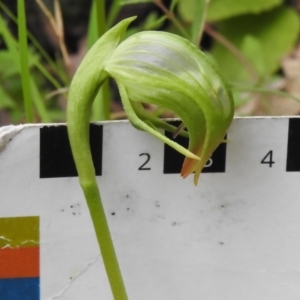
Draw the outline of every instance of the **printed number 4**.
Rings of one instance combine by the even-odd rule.
[[[272,164],[276,163],[273,160],[273,152],[271,149],[264,157],[261,161],[261,164],[268,164],[271,169],[272,165]]]

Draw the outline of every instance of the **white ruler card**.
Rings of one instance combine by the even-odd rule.
[[[212,157],[200,178],[198,186],[193,185],[193,175],[183,180],[179,174],[183,158],[149,134],[135,130],[127,121],[91,125],[91,142],[96,172],[109,224],[130,300],[259,300],[300,300],[300,118],[284,118],[247,118],[235,119],[227,134],[228,143],[221,144]],[[2,135],[2,141],[8,141],[0,153],[0,300],[50,300],[54,299],[73,300],[112,300],[111,294],[88,211],[78,181],[68,142],[65,125],[27,125]],[[182,138],[180,142],[185,144],[186,140]]]

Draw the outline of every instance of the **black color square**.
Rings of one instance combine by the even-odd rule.
[[[45,126],[40,129],[40,178],[74,177],[78,175],[73,158],[67,133],[67,128],[64,124],[60,126]],[[102,172],[102,143],[103,129],[101,125],[90,124],[90,141],[92,154],[96,175],[100,176]]]
[[[181,154],[169,146],[165,144],[164,147],[164,165],[163,174],[176,174],[180,173],[184,159],[185,157]],[[208,161],[207,165],[202,171],[202,173],[224,173],[226,168],[226,143],[221,143],[211,156],[212,161]],[[177,136],[175,140],[172,137],[172,133],[166,131],[165,135],[169,138],[175,141],[186,148],[188,147],[188,138],[181,136]],[[178,121],[172,121],[171,124],[175,126],[179,126],[180,122]]]
[[[289,121],[288,143],[287,148],[287,158],[286,171],[289,172],[299,172],[300,170],[300,118],[290,118]]]

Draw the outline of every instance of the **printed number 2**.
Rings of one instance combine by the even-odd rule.
[[[147,157],[145,162],[137,169],[139,170],[151,170],[151,168],[149,167],[145,167],[148,162],[150,161],[150,154],[146,153],[143,153],[138,156],[142,157],[140,156],[145,156]]]
[[[272,164],[276,163],[273,160],[273,152],[272,150],[268,152],[261,161],[261,164],[268,164],[271,169],[272,165]]]

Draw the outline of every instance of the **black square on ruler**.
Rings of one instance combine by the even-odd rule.
[[[180,173],[184,159],[185,157],[181,154],[169,146],[165,144],[164,147],[164,167],[163,174],[171,174]],[[226,166],[226,143],[221,143],[211,156],[212,161],[208,162],[208,166],[203,169],[201,173],[224,173]],[[188,147],[188,139],[182,136],[177,136],[175,141],[186,148]],[[169,138],[173,140],[172,133],[166,131],[165,135]],[[171,124],[175,126],[179,126],[180,121],[172,121]]]
[[[287,158],[286,171],[289,172],[300,172],[300,118],[290,118],[289,121],[288,141],[287,150]]]
[[[60,126],[45,126],[40,129],[40,178],[72,177],[78,176],[71,150],[67,132],[67,128],[64,124]],[[91,149],[96,175],[100,176],[102,172],[102,143],[103,129],[101,125],[90,124],[90,139]]]

